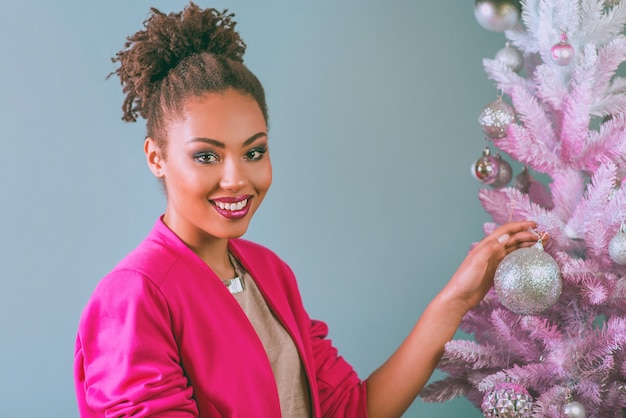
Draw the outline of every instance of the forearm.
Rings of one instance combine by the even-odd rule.
[[[453,338],[463,316],[467,310],[466,306],[454,301],[448,289],[443,289],[428,306],[408,336],[391,357],[370,376],[367,381],[367,403],[369,416],[373,418],[385,417],[400,417],[410,405],[429,379],[443,353],[444,345]]]
[[[376,418],[399,417],[409,406],[429,379],[443,353],[445,344],[452,339],[463,317],[469,308],[477,305],[492,286],[494,273],[499,263],[505,255],[519,248],[532,246],[536,241],[536,235],[527,229],[535,227],[534,222],[522,221],[503,225],[486,237],[471,250],[446,286],[430,303],[407,338],[386,362],[370,376],[367,382],[367,404],[370,417]]]

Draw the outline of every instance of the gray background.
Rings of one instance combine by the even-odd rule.
[[[269,246],[290,264],[298,276],[303,297],[310,314],[329,323],[333,342],[363,378],[388,357],[409,331],[428,302],[448,280],[472,243],[482,237],[482,223],[488,219],[477,201],[478,182],[469,175],[469,166],[480,154],[484,141],[476,119],[482,107],[496,98],[497,91],[483,73],[480,59],[492,56],[504,43],[504,35],[483,30],[473,18],[473,1],[333,1],[243,0],[239,1],[197,2],[203,6],[227,7],[236,14],[240,31],[249,46],[245,61],[263,82],[269,98],[274,185],[245,237]],[[69,0],[2,1],[0,13],[0,181],[3,189],[0,204],[0,277],[0,404],[3,417],[77,417],[72,376],[74,335],[80,313],[97,281],[143,238],[164,208],[162,192],[145,165],[142,149],[144,124],[125,124],[120,120],[122,95],[117,79],[104,80],[113,67],[109,59],[123,44],[126,36],[139,29],[151,5],[166,11],[180,10],[187,1],[112,0],[96,2]],[[465,399],[442,404],[427,404],[417,400],[406,417],[481,417]]]

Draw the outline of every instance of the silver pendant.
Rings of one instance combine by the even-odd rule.
[[[231,294],[236,294],[244,291],[245,288],[243,280],[239,277],[236,277],[232,279],[222,280],[222,281],[227,288],[229,290]]]

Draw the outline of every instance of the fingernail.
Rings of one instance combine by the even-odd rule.
[[[509,240],[510,236],[509,234],[502,234],[498,239],[499,242],[503,244],[507,242]]]

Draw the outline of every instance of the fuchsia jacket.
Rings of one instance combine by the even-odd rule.
[[[218,277],[160,219],[147,238],[98,284],[81,317],[76,343],[74,373],[80,417],[261,417],[280,418],[279,399],[271,367],[261,343],[245,314]],[[304,309],[294,276],[289,267],[268,249],[245,240],[238,239],[229,241],[230,250],[253,277],[269,306],[291,335],[302,359],[309,383],[313,417],[367,417],[365,385],[326,338],[328,330],[324,323],[310,319]]]

